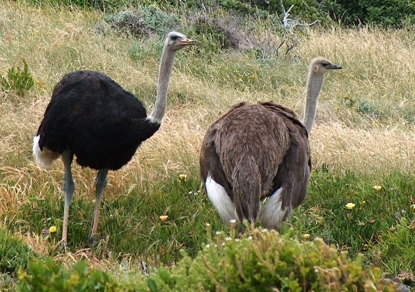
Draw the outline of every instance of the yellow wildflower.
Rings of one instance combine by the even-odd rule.
[[[374,185],[376,186],[373,186],[373,188],[375,191],[379,191],[383,188],[382,187],[378,185]]]
[[[52,226],[49,228],[49,232],[51,233],[55,233],[57,231],[57,227],[56,226]]]
[[[348,203],[347,205],[346,203],[346,208],[350,210],[354,208],[355,206],[355,204],[353,203]]]
[[[308,234],[303,234],[303,236],[301,236],[305,239],[309,239],[311,235],[307,233]]]
[[[184,179],[184,182],[187,178],[187,175],[183,174],[180,174],[179,177],[179,179],[183,181]]]
[[[158,218],[160,218],[160,220],[164,222],[165,221],[169,218],[168,217],[167,215],[162,215]]]

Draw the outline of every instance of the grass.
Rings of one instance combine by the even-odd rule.
[[[385,253],[384,247],[391,245],[387,248],[393,249],[395,240],[400,241],[398,234],[402,232],[404,238],[413,233],[414,210],[412,206],[414,199],[413,195],[414,189],[412,177],[403,175],[399,173],[393,173],[383,176],[381,180],[365,176],[357,176],[350,173],[340,177],[333,174],[320,174],[315,176],[310,185],[309,196],[305,204],[301,207],[302,211],[296,214],[294,219],[285,228],[292,226],[299,236],[306,234],[323,238],[326,243],[333,244],[340,250],[347,250],[352,256],[362,252],[369,258],[379,252]],[[393,274],[398,274],[400,270],[386,265],[386,269]],[[408,257],[406,261],[401,264],[407,268],[412,264],[412,257]],[[355,204],[354,208],[349,209],[345,206],[349,203]],[[397,244],[405,250],[405,245]],[[381,181],[381,185],[377,184]]]
[[[253,102],[274,100],[301,113],[307,65],[314,56],[322,55],[343,66],[343,70],[328,74],[320,100],[316,124],[311,135],[311,143],[314,169],[307,199],[283,228],[282,233],[292,232],[294,237],[304,240],[305,233],[312,239],[318,237],[342,250],[346,249],[352,259],[362,252],[367,265],[379,265],[389,274],[414,273],[414,208],[414,127],[413,78],[415,70],[410,61],[415,58],[412,45],[415,38],[409,30],[381,30],[377,28],[312,30],[298,37],[300,45],[287,55],[258,54],[256,50],[221,50],[207,43],[215,35],[197,35],[188,18],[181,19],[181,31],[198,41],[198,46],[178,52],[171,82],[167,115],[159,132],[141,146],[130,163],[118,171],[109,173],[109,184],[105,191],[99,226],[99,241],[95,248],[86,248],[86,240],[92,217],[95,172],[75,165],[73,169],[76,187],[70,213],[69,252],[63,255],[57,248],[61,232],[63,208],[62,183],[63,166],[59,160],[48,172],[38,167],[31,156],[31,143],[50,97],[51,89],[64,73],[81,68],[102,71],[141,98],[150,112],[154,100],[161,40],[161,35],[139,40],[101,28],[106,16],[101,12],[59,8],[37,8],[17,2],[3,1],[0,5],[0,61],[1,75],[6,75],[8,69],[20,66],[25,59],[36,85],[23,97],[11,91],[0,92],[0,213],[1,225],[31,247],[41,258],[51,256],[70,265],[84,258],[91,265],[117,273],[138,268],[143,259],[151,267],[170,266],[181,258],[181,248],[194,257],[206,241],[206,223],[210,223],[214,231],[226,231],[202,189],[198,167],[198,152],[206,128],[232,105],[241,101]],[[279,42],[281,37],[268,28],[266,23],[258,23],[256,28],[258,40]],[[57,226],[57,233],[43,235],[42,229]],[[351,211],[344,207],[348,202],[357,204]],[[167,221],[160,221],[160,215],[168,215]],[[382,186],[378,192],[373,186]]]

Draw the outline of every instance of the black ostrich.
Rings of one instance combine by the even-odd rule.
[[[96,200],[91,229],[89,235],[89,242],[93,242],[97,229],[101,202],[103,191],[107,183],[107,175],[109,170],[117,170],[129,162],[141,143],[152,136],[159,128],[165,112],[167,101],[167,93],[175,55],[176,51],[194,42],[181,33],[171,31],[166,38],[160,64],[156,99],[154,109],[148,117],[142,103],[133,95],[125,90],[109,77],[101,73],[92,71],[78,71],[67,74],[62,79],[55,87],[50,102],[47,107],[42,121],[34,139],[33,152],[38,164],[46,168],[50,167],[55,159],[62,155],[64,166],[64,178],[63,189],[65,194],[62,238],[61,245],[66,249],[69,207],[74,190],[74,184],[71,171],[72,160],[75,154],[79,165],[99,170],[95,179],[96,193]]]

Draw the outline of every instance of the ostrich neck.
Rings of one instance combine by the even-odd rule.
[[[303,119],[303,123],[309,134],[310,134],[312,129],[316,114],[318,97],[323,83],[323,74],[317,74],[313,72],[310,72],[307,83],[305,101],[305,106]]]
[[[171,73],[172,71],[174,60],[175,51],[164,48],[161,59],[159,69],[158,81],[157,88],[157,95],[153,111],[149,117],[150,121],[157,123],[161,123],[164,116],[167,104],[167,95]]]

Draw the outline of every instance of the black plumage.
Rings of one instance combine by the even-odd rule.
[[[141,143],[151,137],[159,128],[164,115],[167,103],[167,92],[175,54],[178,50],[194,42],[179,32],[170,32],[166,38],[160,64],[156,99],[153,112],[148,116],[142,103],[132,94],[125,90],[109,77],[101,73],[93,71],[78,71],[67,74],[58,82],[53,91],[52,97],[34,139],[33,152],[38,163],[47,168],[51,166],[54,160],[61,156],[64,164],[64,179],[63,188],[65,196],[62,240],[62,244],[66,249],[69,207],[75,187],[71,172],[72,161],[75,156],[79,165],[98,170],[97,176],[95,180],[96,192],[96,200],[91,230],[88,239],[93,242],[97,229],[100,207],[103,191],[107,183],[107,175],[109,170],[117,170],[129,162]]]
[[[42,151],[45,146],[49,150],[61,154],[68,149],[76,156],[78,165],[92,168],[97,170],[102,169],[118,170],[131,159],[139,145],[153,135],[159,128],[161,124],[152,122],[147,117],[146,110],[140,100],[125,90],[109,77],[101,73],[92,71],[77,71],[68,74],[55,86],[50,103],[47,107],[43,120],[36,135],[40,135],[39,146]]]

